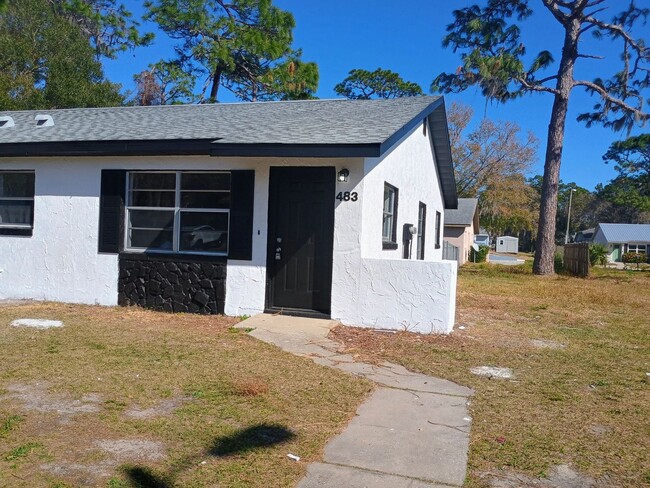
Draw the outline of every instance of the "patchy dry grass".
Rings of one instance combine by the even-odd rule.
[[[339,327],[334,333],[350,352],[398,362],[411,369],[446,378],[476,389],[471,406],[473,420],[467,487],[487,486],[489,476],[498,477],[512,471],[534,477],[545,477],[553,465],[566,464],[607,486],[637,487],[650,485],[650,338],[649,301],[650,273],[596,270],[591,278],[585,280],[563,276],[544,278],[531,276],[529,264],[514,268],[485,265],[464,267],[459,274],[458,311],[457,330],[450,336],[421,336],[405,333],[389,335],[363,330]],[[468,369],[484,365],[506,367],[514,369],[515,380],[500,380],[474,376]]]
[[[133,486],[174,486],[291,487],[303,474],[307,462],[318,459],[327,440],[342,429],[371,388],[370,383],[316,365],[306,359],[293,357],[231,328],[236,319],[190,315],[169,315],[135,309],[90,307],[55,304],[26,304],[0,308],[0,486],[23,487],[44,487],[103,486],[117,488]],[[65,328],[42,330],[9,327],[10,320],[27,317],[64,320]],[[290,451],[305,460],[297,463],[285,457]]]

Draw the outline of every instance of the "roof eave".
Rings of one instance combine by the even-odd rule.
[[[455,176],[452,159],[448,127],[445,108],[444,98],[441,96],[430,104],[382,143],[380,147],[380,155],[384,154],[396,144],[402,138],[425,120],[426,120],[438,171],[442,190],[445,209],[458,209],[458,203]]]
[[[35,157],[58,156],[153,156],[176,155],[199,155],[241,157],[297,157],[326,158],[378,157],[380,148],[379,144],[279,144],[229,144],[220,143],[213,139],[111,141],[83,141],[12,143],[0,144],[0,157]]]

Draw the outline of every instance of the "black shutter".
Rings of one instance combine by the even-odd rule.
[[[229,258],[240,260],[252,260],[253,218],[254,192],[255,174],[254,170],[236,170],[231,172],[231,196],[230,217],[229,240]]]
[[[102,170],[101,175],[101,187],[99,221],[99,236],[98,251],[101,253],[119,253],[123,246],[124,224],[124,208],[126,177],[126,171],[122,170]]]

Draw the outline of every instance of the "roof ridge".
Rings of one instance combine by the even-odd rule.
[[[10,113],[15,114],[20,114],[58,112],[87,111],[118,110],[135,110],[139,109],[152,110],[167,108],[213,107],[244,105],[291,104],[302,104],[322,102],[351,102],[358,103],[371,102],[378,103],[393,102],[398,100],[403,101],[410,99],[437,99],[441,96],[427,95],[410,97],[400,97],[389,99],[359,99],[337,98],[312,99],[308,100],[275,100],[251,102],[247,101],[207,103],[197,103],[139,106],[141,105],[129,105],[98,107],[79,107],[23,110],[0,110],[0,114]]]

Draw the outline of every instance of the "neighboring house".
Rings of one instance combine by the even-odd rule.
[[[495,251],[498,253],[511,253],[518,254],[518,244],[519,240],[517,237],[507,236],[500,236],[496,238],[496,246]]]
[[[606,223],[600,223],[596,226],[592,242],[602,244],[607,246],[609,252],[608,257],[608,261],[613,262],[621,262],[623,254],[628,253],[636,253],[648,255],[650,248],[650,224],[628,224]]]
[[[471,246],[474,242],[474,236],[478,233],[479,229],[478,199],[474,198],[458,198],[458,209],[449,209],[445,212],[444,229],[444,240],[458,248],[458,261],[459,265],[464,264],[468,259]]]
[[[442,227],[446,209],[456,208],[457,200],[444,102],[442,97],[415,97],[389,100],[337,100],[0,112],[0,298],[33,299],[108,305],[137,305],[170,312],[226,313],[233,316],[268,312],[331,317],[346,324],[430,332],[450,332],[455,318],[456,263],[442,260]]]

